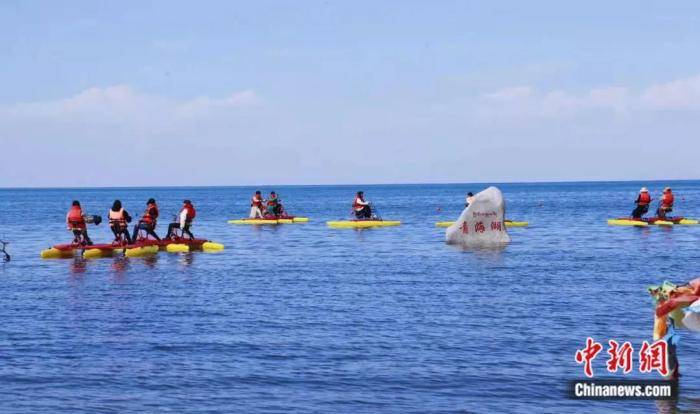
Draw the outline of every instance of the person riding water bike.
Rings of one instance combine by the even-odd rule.
[[[66,221],[68,230],[72,231],[74,235],[74,242],[77,244],[83,244],[92,245],[93,243],[88,235],[86,218],[83,212],[79,201],[74,200],[70,209],[66,217]]]
[[[159,210],[157,205],[155,199],[151,198],[147,202],[147,206],[143,215],[139,221],[134,227],[131,239],[136,242],[138,236],[138,232],[141,230],[145,231],[147,235],[153,236],[152,237],[157,240],[161,240],[155,231],[159,214]]]
[[[131,222],[131,217],[127,211],[123,208],[120,200],[115,200],[111,208],[108,213],[108,217],[111,229],[115,237],[115,243],[121,243],[121,236],[126,240],[127,244],[131,244],[132,240],[128,231],[128,223]]]
[[[283,207],[279,198],[273,190],[266,202],[267,206],[267,214],[273,216],[277,218],[281,216],[283,211]]]
[[[652,199],[646,187],[642,187],[636,200],[635,199],[636,207],[632,212],[632,218],[641,219],[643,215],[648,212],[650,203],[651,203]]]
[[[358,191],[352,206],[355,215],[357,219],[372,219],[372,210],[371,206],[369,202],[365,201],[363,191]]]
[[[674,196],[670,187],[666,187],[663,192],[659,207],[657,210],[657,216],[662,219],[666,219],[666,214],[673,211]]]
[[[169,226],[167,234],[166,239],[172,239],[173,234],[175,229],[181,229],[183,236],[186,234],[188,235],[190,239],[194,239],[194,235],[191,233],[190,229],[192,222],[196,216],[196,212],[190,200],[183,200],[183,207],[180,212],[177,218],[179,221],[174,222],[169,224]]]
[[[249,218],[263,218],[263,204],[265,200],[263,198],[260,191],[256,191],[254,195],[251,200],[251,208]]]

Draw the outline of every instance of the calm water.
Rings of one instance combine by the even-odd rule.
[[[655,412],[666,407],[650,402],[577,402],[565,398],[566,381],[583,375],[573,356],[587,338],[629,340],[636,346],[651,336],[652,308],[644,287],[663,280],[686,281],[698,273],[700,227],[638,229],[607,227],[605,219],[628,214],[641,183],[502,184],[510,218],[531,221],[531,228],[510,230],[514,242],[501,252],[465,252],[444,244],[444,231],[432,226],[435,221],[458,217],[466,191],[483,189],[484,185],[364,186],[364,190],[385,218],[403,220],[402,227],[360,231],[327,229],[324,221],[346,217],[356,187],[276,187],[290,212],[311,217],[310,224],[262,228],[226,225],[226,219],[246,216],[252,188],[185,188],[68,190],[0,190],[0,236],[11,241],[12,262],[0,266],[2,317],[0,325],[0,412],[370,412]],[[105,215],[114,198],[120,198],[132,214],[140,214],[148,197],[158,199],[164,220],[175,214],[183,198],[192,198],[199,211],[194,233],[227,245],[222,254],[157,255],[151,259],[39,260],[39,250],[70,239],[62,223],[71,199],[80,199],[88,213]],[[684,331],[679,351],[683,376],[679,409],[700,411],[700,339]],[[678,198],[677,214],[700,218],[700,182],[672,182]],[[94,241],[109,241],[108,226],[91,227]],[[665,183],[645,183],[656,196]],[[604,368],[604,354],[594,364],[600,374]]]

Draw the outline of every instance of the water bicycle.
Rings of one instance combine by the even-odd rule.
[[[229,220],[228,221],[229,224],[241,225],[266,225],[289,224],[294,224],[305,223],[309,222],[309,218],[303,217],[289,216],[285,214],[279,216],[267,215],[261,218],[245,218]]]
[[[645,218],[636,218],[624,217],[622,218],[608,219],[607,221],[608,225],[615,226],[622,226],[645,227],[652,225],[670,227],[676,225],[696,225],[700,224],[699,220],[680,217],[669,217],[661,218],[657,217]]]
[[[131,244],[127,243],[123,236],[118,235],[112,243],[102,244],[91,244],[79,233],[74,233],[74,239],[71,243],[59,244],[41,251],[40,256],[44,259],[74,258],[77,254],[85,258],[99,258],[112,257],[122,254],[126,257],[143,257],[152,255],[162,251],[177,253],[194,251],[213,252],[224,250],[224,245],[209,240],[186,237],[181,230],[176,229],[171,237],[167,239],[158,240],[151,238],[143,230],[139,230],[137,239]],[[92,216],[88,223],[99,225],[102,219],[98,216]]]
[[[394,220],[384,220],[378,213],[377,208],[370,204],[370,209],[372,212],[371,216],[367,218],[356,218],[344,220],[342,219],[333,221],[329,221],[326,223],[329,228],[340,228],[363,229],[379,227],[386,227],[399,226],[402,221]]]

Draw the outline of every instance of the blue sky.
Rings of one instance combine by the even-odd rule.
[[[123,186],[526,181],[700,178],[696,155],[700,149],[700,3],[694,2],[512,2],[363,2],[266,1],[246,2],[39,2],[6,0],[0,3],[0,143],[5,156],[0,166],[0,186]]]

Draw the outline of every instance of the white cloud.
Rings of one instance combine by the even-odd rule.
[[[520,86],[508,87],[484,94],[471,101],[479,108],[476,112],[480,114],[482,118],[488,115],[500,120],[505,116],[515,119],[531,118],[569,118],[584,115],[593,111],[606,111],[613,115],[626,115],[654,111],[693,111],[700,110],[700,75],[692,77],[648,86],[637,90],[621,86],[605,86],[578,93],[559,90],[541,91],[529,86]]]
[[[90,88],[64,99],[0,105],[0,145],[11,153],[0,166],[0,186],[31,185],[124,185],[245,184],[266,182],[315,183],[405,181],[465,181],[469,175],[485,180],[541,179],[632,178],[647,174],[661,178],[669,176],[663,164],[651,162],[661,138],[672,136],[664,145],[674,157],[674,169],[680,178],[692,178],[697,168],[693,154],[699,150],[700,118],[692,111],[700,110],[700,76],[640,87],[603,86],[586,90],[539,89],[529,85],[506,87],[482,94],[465,94],[455,101],[441,97],[434,101],[388,97],[373,100],[328,98],[322,95],[292,97],[294,104],[283,105],[284,98],[270,105],[252,90],[243,90],[219,97],[203,96],[182,100],[141,92],[127,85]],[[649,162],[642,172],[639,168],[639,159]],[[90,172],[76,174],[74,159],[79,161],[80,171]],[[187,174],[182,174],[182,162],[191,167]],[[495,167],[493,157],[503,157],[504,161]],[[275,168],[260,168],[261,159]],[[31,163],[22,158],[31,154]]]
[[[254,91],[248,90],[234,93],[224,98],[199,97],[180,101],[139,92],[126,85],[115,85],[104,87],[92,87],[68,98],[50,101],[18,103],[13,105],[0,106],[0,116],[7,118],[32,118],[37,120],[86,123],[93,124],[97,123],[126,122],[144,126],[157,126],[161,123],[169,123],[190,120],[194,117],[205,116],[214,111],[234,111],[240,108],[257,105],[262,102]]]
[[[640,97],[643,105],[650,109],[665,110],[700,110],[700,75],[651,86],[644,90]]]

